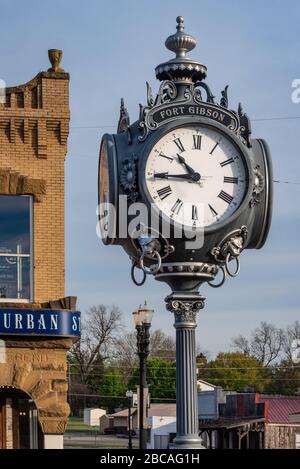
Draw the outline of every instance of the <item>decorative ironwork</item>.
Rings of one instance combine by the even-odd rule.
[[[243,249],[244,249],[248,233],[248,230],[246,226],[243,226],[239,229],[235,230],[230,233],[220,242],[218,246],[214,247],[211,251],[211,253],[216,262],[225,264],[226,260],[230,261],[230,260],[239,256]]]
[[[167,79],[168,80],[188,82],[195,82],[201,80],[206,77],[207,67],[200,63],[190,59],[185,54],[193,49],[194,49],[197,43],[194,37],[188,34],[184,30],[184,20],[180,15],[176,20],[177,24],[176,28],[177,32],[166,39],[165,43],[166,47],[175,53],[177,57],[157,66],[155,70],[157,78],[162,81]]]
[[[260,171],[260,167],[258,164],[254,169],[254,183],[252,195],[250,202],[250,207],[252,207],[260,203],[261,201],[261,194],[265,187],[265,182],[264,177]]]
[[[130,120],[128,112],[124,105],[124,100],[125,99],[121,98],[120,113],[120,114],[117,131],[119,133],[125,132],[128,128],[130,124]]]
[[[220,105],[226,108],[228,108],[228,95],[227,91],[228,89],[228,85],[226,85],[224,89],[221,93],[222,97],[220,101]]]
[[[206,102],[215,104],[214,103],[214,99],[215,97],[212,92],[210,88],[206,83],[202,82],[197,82],[196,84],[195,82],[193,93],[192,91],[192,96],[195,102],[198,103],[202,104],[203,101],[201,91],[197,88],[202,88],[205,90],[206,94]]]
[[[132,153],[131,157],[126,159],[122,162],[123,166],[120,175],[120,183],[128,197],[132,202],[136,202],[138,197],[137,184],[137,164],[136,166],[137,157]]]
[[[175,322],[180,322],[195,323],[196,319],[196,316],[200,309],[204,309],[205,301],[203,297],[199,297],[198,299],[194,300],[177,300],[171,299],[166,302],[166,309],[174,313],[175,318]]]
[[[144,132],[137,138],[141,142],[145,141],[150,132],[154,131],[169,122],[181,117],[190,117],[194,118],[201,117],[206,117],[224,125],[238,136],[242,136],[240,126],[240,121],[237,113],[227,108],[225,100],[227,99],[227,92],[223,91],[223,106],[214,102],[215,97],[207,84],[202,82],[198,82],[192,85],[186,86],[183,96],[178,97],[177,88],[172,81],[164,81],[160,86],[158,93],[153,105],[152,91],[150,86],[147,82],[147,106],[140,105],[140,129]],[[204,101],[200,88],[204,89],[206,93],[206,98]],[[242,137],[242,142],[246,144],[244,137]]]
[[[240,123],[239,135],[243,143],[249,147],[247,148],[251,148],[252,146],[250,138],[251,134],[251,124],[249,119],[247,115],[243,111],[242,105],[243,104],[239,103],[238,108],[238,116]]]
[[[194,301],[180,300],[172,300],[168,301],[166,305],[166,309],[174,313],[175,319],[175,323],[190,323],[194,324],[196,322],[196,318],[197,314],[200,310],[204,308],[204,303],[205,305],[204,299],[199,299]]]

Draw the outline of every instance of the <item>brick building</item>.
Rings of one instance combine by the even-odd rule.
[[[80,314],[75,311],[76,297],[64,297],[64,167],[69,129],[69,74],[60,69],[61,51],[49,50],[51,66],[48,71],[41,72],[26,84],[6,89],[3,97],[0,101],[0,448],[13,448],[62,447],[63,436],[69,412],[67,401],[67,366],[66,355],[76,337],[80,334]]]

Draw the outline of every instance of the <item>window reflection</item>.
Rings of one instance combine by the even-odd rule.
[[[30,299],[30,268],[31,264],[30,257],[30,228],[31,221],[30,212],[31,196],[0,196],[0,299]]]

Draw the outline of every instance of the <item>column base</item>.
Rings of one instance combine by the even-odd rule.
[[[196,436],[194,438],[192,437],[177,436],[174,440],[172,444],[170,445],[170,449],[174,449],[178,450],[183,449],[207,449],[203,446],[201,438],[200,438]]]
[[[44,434],[44,449],[63,449],[63,435],[61,434]]]

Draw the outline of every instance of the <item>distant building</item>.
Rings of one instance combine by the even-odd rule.
[[[106,410],[98,408],[84,408],[84,425],[99,427],[101,417],[105,416],[106,414]]]
[[[265,448],[280,449],[300,449],[300,396],[272,396],[260,395],[260,401],[264,402],[265,408]]]
[[[199,429],[206,447],[220,449],[269,449],[300,449],[300,396],[269,396],[256,393],[241,393],[224,391],[220,388],[212,391],[206,391],[198,393],[199,413]]]
[[[176,433],[176,404],[170,403],[166,404],[152,403],[148,409],[147,424],[148,422],[148,448],[165,449],[168,447],[170,442]],[[102,431],[106,428],[118,427],[119,428],[128,429],[128,408],[115,413],[100,418],[101,423],[100,423]],[[131,408],[131,428],[137,432],[139,425],[137,408]]]

